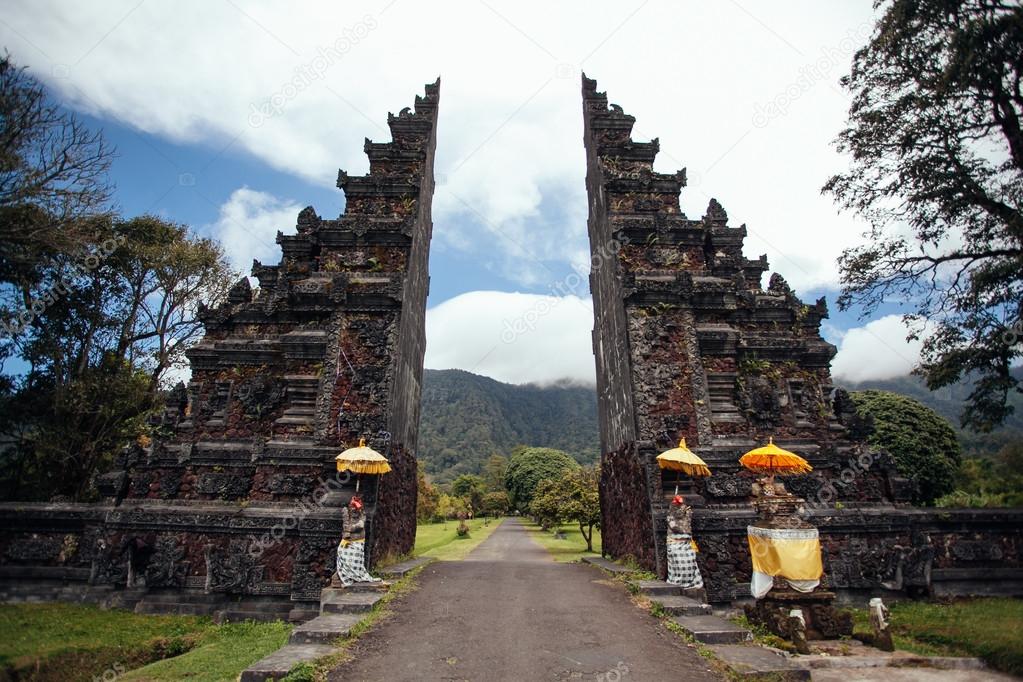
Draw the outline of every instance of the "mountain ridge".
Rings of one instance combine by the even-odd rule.
[[[419,440],[419,456],[430,478],[443,484],[461,474],[479,474],[486,460],[493,454],[508,456],[516,445],[551,447],[566,451],[582,464],[599,462],[599,431],[595,386],[566,381],[549,384],[510,384],[462,370],[427,370],[423,371],[422,412]],[[884,380],[853,383],[836,381],[836,385],[852,391],[872,389],[893,391],[916,399],[951,421],[967,456],[992,456],[1008,442],[1023,440],[1023,396],[1015,393],[1010,399],[1016,410],[1003,427],[988,434],[977,434],[958,428],[958,416],[971,389],[970,381],[932,392],[927,389],[921,378],[910,375]],[[1023,368],[1013,372],[1023,377]]]

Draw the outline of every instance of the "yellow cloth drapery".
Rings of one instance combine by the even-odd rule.
[[[791,580],[817,580],[823,575],[820,540],[817,529],[777,529],[748,526],[748,539],[753,565],[753,570],[770,576],[781,577]]]

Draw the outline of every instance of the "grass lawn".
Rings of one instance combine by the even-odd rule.
[[[1023,675],[1023,600],[1006,598],[985,598],[956,601],[948,604],[929,602],[902,602],[890,606],[894,641],[897,648],[928,655],[976,656],[994,668],[1017,675]],[[858,609],[855,613],[857,631],[869,631],[867,611]]]
[[[564,524],[559,528],[564,538],[556,538],[554,532],[545,531],[537,524],[523,516],[520,521],[531,533],[534,539],[546,549],[556,561],[563,562],[577,561],[586,556],[599,556],[601,548],[599,530],[594,529],[592,541],[594,552],[586,552],[586,543],[582,536],[577,524]]]
[[[461,538],[457,536],[458,521],[454,520],[441,523],[418,524],[415,544],[413,552],[416,556],[430,556],[440,560],[455,561],[463,559],[467,554],[489,536],[503,519],[493,519],[475,518],[466,521],[470,528],[468,536]]]
[[[219,682],[225,680],[234,680],[248,666],[284,645],[293,626],[284,622],[258,623],[248,621],[240,623],[231,623],[212,628],[205,633],[196,647],[182,655],[155,662],[123,675],[117,680],[141,682],[171,681],[185,679],[196,682]]]
[[[121,610],[102,610],[93,605],[59,604],[0,604],[0,667],[15,679],[48,680],[92,680],[95,676],[130,680],[231,680],[250,663],[283,644],[291,627],[283,623],[214,625],[209,619],[191,616],[162,616],[140,615]],[[128,672],[141,666],[144,671],[154,670],[153,675]]]

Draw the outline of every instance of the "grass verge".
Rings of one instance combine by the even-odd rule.
[[[503,519],[476,518],[465,521],[471,529],[466,537],[457,537],[458,520],[454,520],[441,523],[428,523],[417,526],[416,541],[413,554],[417,556],[430,556],[438,560],[457,561],[462,559],[489,536],[501,523]]]
[[[220,682],[224,680],[234,680],[248,666],[284,645],[292,629],[292,625],[279,621],[265,623],[247,622],[229,623],[211,629],[205,633],[195,647],[182,655],[157,661],[119,677],[117,682],[160,682],[186,679],[195,682]]]
[[[901,602],[890,606],[893,637],[896,648],[925,655],[978,657],[993,668],[1016,675],[1023,675],[1023,604],[1023,600],[1008,598],[982,598],[945,603],[929,602]],[[870,631],[867,610],[857,609],[854,613],[856,631]]]
[[[188,616],[148,616],[121,610],[107,610],[88,605],[55,603],[51,604],[13,604],[0,606],[0,667],[10,678],[35,681],[92,679],[98,677],[139,680],[182,679],[185,675],[139,677],[134,670],[154,662],[169,663],[200,659],[212,649],[213,657],[195,668],[198,673],[209,671],[214,660],[228,665],[231,674],[216,676],[188,675],[193,680],[218,680],[234,678],[247,664],[242,662],[253,656],[254,661],[277,646],[276,642],[285,640],[291,627],[283,624],[245,624],[216,626],[207,618]]]
[[[541,526],[524,517],[520,521],[531,533],[534,539],[546,549],[557,562],[568,562],[577,561],[586,556],[599,556],[601,548],[599,530],[594,529],[592,541],[594,551],[586,551],[586,545],[578,526],[565,525],[560,528],[561,537],[557,537],[553,531],[544,531]]]

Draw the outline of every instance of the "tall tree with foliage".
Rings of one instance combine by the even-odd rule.
[[[20,295],[22,306],[30,303],[28,290],[36,281],[39,263],[54,255],[78,252],[97,244],[88,219],[108,211],[111,191],[108,174],[114,151],[99,132],[89,130],[80,119],[51,99],[40,83],[6,53],[0,60],[0,282],[12,284],[14,293]]]
[[[68,496],[79,500],[86,495],[93,474],[107,466],[123,445],[144,435],[146,417],[158,404],[162,377],[182,361],[185,348],[197,341],[202,328],[196,317],[199,303],[222,301],[233,275],[218,244],[189,234],[185,227],[147,216],[130,220],[115,220],[103,215],[92,220],[91,230],[100,237],[101,249],[83,255],[63,254],[51,257],[40,268],[40,277],[31,290],[32,316],[11,338],[18,355],[29,367],[0,394],[4,409],[0,415],[0,433],[11,444],[3,451],[0,475],[7,489],[4,496],[33,497]]]
[[[516,449],[511,456],[506,474],[505,484],[511,498],[512,506],[523,512],[528,509],[537,485],[544,479],[558,479],[565,470],[578,468],[579,464],[568,454],[558,449],[533,447],[529,448]]]
[[[955,489],[961,458],[961,449],[954,430],[948,420],[912,398],[887,391],[868,390],[850,393],[858,414],[872,422],[873,428],[867,442],[892,456],[900,473],[917,483],[917,491],[914,502],[928,504]]]
[[[598,487],[599,473],[597,467],[577,468],[564,469],[557,479],[543,479],[536,487],[529,507],[530,511],[540,522],[543,528],[547,529],[566,521],[577,523],[581,534],[587,545],[587,551],[592,551],[593,530],[600,525],[600,507]]]
[[[831,178],[823,188],[844,209],[856,213],[871,224],[864,244],[845,251],[839,261],[843,288],[839,307],[862,306],[865,316],[892,299],[911,301],[915,310],[905,317],[912,336],[925,336],[919,370],[932,390],[952,384],[966,373],[977,379],[961,418],[963,425],[984,432],[1003,422],[1012,409],[1006,397],[1021,387],[1008,368],[1023,352],[1023,138],[1021,134],[1023,55],[1023,8],[1020,4],[981,0],[878,0],[874,5],[882,13],[869,44],[856,53],[851,73],[841,81],[853,97],[847,128],[838,135],[838,148],[852,156],[851,169]],[[922,322],[931,321],[936,326],[925,334]]]

